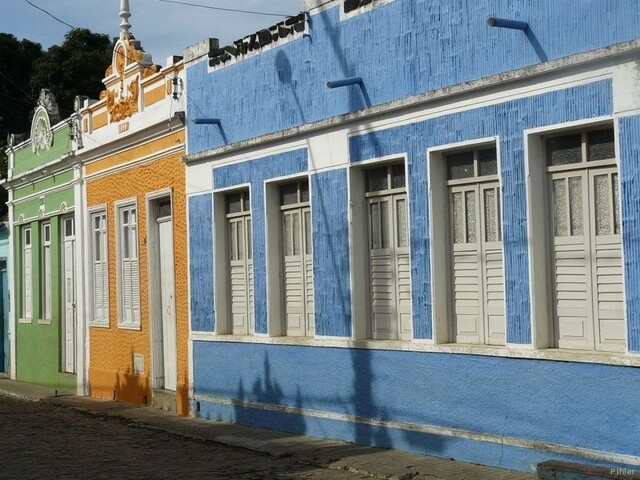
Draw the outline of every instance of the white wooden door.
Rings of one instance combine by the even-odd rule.
[[[75,347],[76,327],[76,304],[75,267],[75,241],[74,222],[72,218],[63,219],[63,232],[64,236],[63,245],[63,287],[64,303],[63,336],[64,371],[70,373],[75,373],[76,361]]]
[[[173,244],[173,225],[171,217],[166,217],[158,220],[159,234],[160,269],[161,301],[163,371],[165,389],[175,391],[177,384],[177,341],[176,334],[175,295],[174,253]]]
[[[624,315],[624,296],[619,194],[619,187],[617,167],[605,169],[590,170],[589,183],[594,213],[594,225],[591,232],[592,251],[595,251],[593,269],[593,302],[594,314],[598,321],[596,328],[597,349],[622,352],[625,350],[626,326]]]
[[[231,283],[230,296],[232,323],[232,332],[236,335],[245,335],[251,333],[254,329],[255,323],[253,311],[253,272],[251,244],[251,215],[238,215],[228,219],[230,274]]]
[[[373,339],[411,339],[412,332],[411,317],[410,268],[407,222],[407,204],[406,193],[373,196],[368,199],[370,266],[370,284]]]
[[[315,324],[313,314],[313,269],[311,251],[311,242],[310,207],[289,208],[282,212],[283,258],[284,282],[284,299],[287,336],[313,336],[315,331]]]
[[[617,168],[582,169],[550,174],[551,207],[553,222],[553,269],[554,313],[558,347],[573,349],[592,349],[612,351],[624,351],[625,343],[624,301]]]
[[[455,343],[504,344],[505,334],[503,264],[500,218],[500,191],[497,181],[487,183],[473,183],[450,187],[450,233],[452,258],[451,273],[451,294]]]
[[[23,232],[23,310],[22,316],[29,319],[32,318],[32,256],[31,233],[31,228],[25,228]]]

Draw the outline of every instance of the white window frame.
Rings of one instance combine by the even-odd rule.
[[[595,350],[564,350],[556,348],[556,334],[554,326],[553,285],[551,281],[549,252],[550,236],[548,219],[549,211],[548,196],[545,192],[545,202],[539,202],[541,185],[547,186],[547,161],[544,137],[557,136],[590,130],[613,127],[616,156],[616,166],[620,175],[620,153],[618,122],[611,117],[600,117],[524,130],[525,160],[525,173],[527,192],[527,230],[529,241],[528,249],[529,265],[529,275],[533,349],[548,349],[549,355],[563,355],[572,359],[579,358],[583,355],[601,358],[612,358],[626,354],[626,350],[621,353]],[[622,247],[622,265],[625,260],[625,251]],[[623,290],[626,296],[625,278],[623,274]],[[626,300],[624,306],[624,318],[627,318]],[[624,231],[624,226],[621,222],[621,235]],[[627,345],[628,343],[628,324],[627,326]]]
[[[373,344],[385,342],[401,343],[420,342],[414,338],[413,321],[413,309],[411,305],[411,333],[410,338],[393,340],[373,339],[373,319],[371,301],[370,263],[370,248],[353,248],[353,246],[370,245],[369,226],[368,198],[366,190],[366,170],[385,166],[391,164],[403,164],[405,173],[405,184],[404,191],[407,201],[407,241],[409,253],[411,259],[411,210],[409,206],[409,200],[411,196],[411,188],[409,180],[409,174],[408,157],[406,153],[398,153],[353,164],[348,170],[349,214],[350,262],[351,266],[350,285],[352,296],[352,340],[369,340]],[[413,279],[410,272],[409,283],[413,286]],[[362,272],[366,272],[366,281],[363,281]]]
[[[27,266],[26,256],[28,251],[30,259],[29,264],[30,280],[32,280],[33,270],[33,252],[32,248],[33,244],[32,226],[25,226],[22,230],[21,240],[22,250],[22,300],[22,316],[29,324],[33,316],[33,294],[32,281],[27,282],[26,268]],[[27,293],[28,291],[31,298],[30,303],[27,299]],[[30,241],[27,244],[27,233]]]
[[[51,248],[51,221],[46,221],[41,224],[41,263],[40,267],[41,303],[41,319],[40,323],[50,323],[52,314],[52,297],[51,293],[52,281],[51,258],[52,253]],[[48,252],[48,260],[47,257],[47,250]]]
[[[432,147],[427,150],[429,224],[432,313],[432,339],[427,343],[440,344],[450,344],[453,337],[452,326],[453,327],[449,270],[449,212],[448,199],[449,191],[445,156],[456,151],[464,151],[481,149],[490,146],[495,146],[497,158],[497,175],[502,193],[502,179],[500,141],[498,135]],[[503,231],[504,199],[500,197],[500,224]],[[459,344],[466,348],[472,344]],[[486,348],[486,345],[479,345],[479,348]],[[503,262],[505,249],[503,244]],[[505,313],[506,311],[506,294],[505,296]]]
[[[502,200],[502,186],[498,146],[494,143],[484,144],[464,147],[443,152],[443,158],[445,173],[448,167],[449,155],[471,153],[473,157],[473,175],[460,179],[452,179],[446,178],[447,198],[447,226],[446,230],[448,251],[447,258],[450,263],[453,255],[454,243],[452,239],[451,198],[451,188],[461,187],[466,190],[470,185],[479,190],[479,194],[476,198],[476,210],[479,221],[477,235],[478,252],[482,251],[483,256],[488,243],[500,243],[501,250],[502,273],[501,277],[503,293],[502,305],[504,321],[504,334],[501,341],[492,343],[488,315],[484,309],[488,304],[489,285],[485,284],[484,257],[479,265],[481,293],[483,298],[481,310],[483,314],[479,320],[483,323],[483,334],[480,339],[479,343],[474,342],[457,340],[457,327],[454,313],[455,305],[453,290],[454,275],[451,262],[448,266],[449,307],[451,314],[449,318],[450,342],[464,344],[495,345],[501,346],[506,344],[506,304],[504,266],[504,249],[502,235],[503,226],[502,215],[504,208]],[[492,190],[497,183],[497,209],[499,213],[497,217],[497,241],[489,242],[483,239],[485,233],[481,226],[486,220],[482,209],[483,201],[482,196],[483,186],[491,185]],[[496,149],[496,174],[481,175],[479,152],[488,149]]]
[[[91,295],[89,299],[90,309],[91,314],[90,319],[90,325],[95,326],[110,327],[110,284],[109,280],[108,227],[108,213],[106,207],[102,206],[89,211],[89,237],[90,273],[89,280]],[[104,217],[104,226],[101,249],[101,263],[103,263],[104,269],[103,274],[105,278],[105,286],[107,294],[107,302],[102,308],[103,312],[102,315],[98,315],[97,306],[95,301],[96,283],[95,269],[96,265],[95,254],[96,250],[95,237],[96,233],[95,222],[95,217]]]
[[[140,264],[139,253],[139,211],[136,197],[120,201],[114,203],[114,211],[116,222],[116,262],[118,293],[118,328],[124,329],[137,330],[141,330],[140,279],[139,270]],[[123,254],[124,250],[123,239],[123,229],[122,216],[125,211],[135,211],[136,220],[135,224],[135,242],[129,245],[135,245],[136,253],[135,261],[138,263],[138,275],[131,281],[137,283],[137,299],[132,298],[132,303],[129,307],[131,310],[131,320],[126,320],[126,311],[124,285],[124,261]],[[134,309],[133,300],[137,300],[138,308]]]
[[[301,233],[300,242],[301,256],[311,260],[313,267],[313,242],[311,196],[311,182],[309,176],[292,178],[273,184],[276,189],[273,193],[277,194],[277,213],[271,215],[278,225],[270,225],[269,238],[278,238],[277,266],[279,277],[279,292],[282,310],[281,314],[282,318],[281,333],[285,335],[292,335],[289,331],[286,315],[287,308],[286,303],[285,268],[285,244],[286,246],[283,218],[284,212],[294,210],[303,210],[308,208],[311,233],[310,237],[306,237],[304,214],[300,215],[300,223]],[[294,335],[298,337],[315,337],[315,318],[311,328],[307,320],[308,317],[306,294],[303,300],[304,315],[302,320],[304,324],[304,335]],[[297,202],[286,205],[282,203],[282,188],[288,185],[296,185]],[[307,184],[308,200],[302,201],[302,186],[305,182]],[[315,297],[312,302],[312,313],[315,317]],[[315,284],[311,293],[314,298]],[[311,253],[305,253],[308,246]],[[303,263],[302,268],[304,273],[305,266]],[[312,285],[314,279],[312,274]],[[275,254],[274,251],[269,253]]]
[[[550,304],[548,312],[549,318],[547,327],[551,335],[549,339],[549,347],[564,350],[582,350],[590,352],[626,353],[628,343],[628,325],[625,321],[624,342],[601,342],[598,338],[598,331],[600,327],[597,309],[593,303],[597,298],[596,261],[593,256],[596,248],[594,233],[596,217],[592,202],[593,198],[589,199],[588,224],[584,225],[585,231],[584,236],[591,239],[585,240],[590,252],[587,270],[591,276],[587,282],[588,299],[591,307],[593,307],[591,322],[588,328],[591,332],[590,339],[592,345],[588,348],[569,346],[560,346],[560,328],[559,321],[556,315],[556,307],[553,256],[554,242],[552,232],[554,222],[551,207],[552,197],[549,184],[549,175],[577,172],[586,175],[588,186],[585,196],[591,197],[591,175],[600,173],[604,170],[615,168],[615,173],[618,177],[618,187],[620,190],[620,170],[618,134],[613,121],[602,123],[588,124],[566,130],[552,130],[545,132],[539,137],[542,143],[542,154],[537,160],[544,165],[544,178],[546,210],[548,214],[547,221],[547,234],[545,239],[547,254],[547,276],[550,292],[548,300]],[[552,138],[561,137],[567,135],[579,135],[581,144],[581,158],[580,162],[567,165],[555,166],[548,165],[547,141]],[[614,140],[615,158],[590,161],[589,159],[587,138],[591,131],[613,130]],[[622,241],[622,221],[620,212],[620,231],[614,234],[620,236],[621,267],[623,319],[626,319],[626,291],[624,283],[624,251]],[[616,213],[612,210],[612,216]]]

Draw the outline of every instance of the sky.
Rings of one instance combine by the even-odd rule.
[[[154,62],[163,65],[169,55],[181,55],[185,47],[209,37],[219,38],[221,46],[226,45],[237,39],[279,22],[285,17],[255,15],[217,11],[162,2],[158,0],[130,0],[132,33],[141,42],[145,51],[152,54]],[[94,32],[108,34],[112,37],[118,36],[120,19],[118,15],[121,0],[29,0],[34,4],[44,9],[72,26],[87,28]],[[69,29],[30,5],[24,0],[1,0],[0,32],[13,34],[19,39],[25,38],[41,44],[45,49],[54,44],[60,44]],[[183,0],[188,2],[219,7],[294,15],[303,10],[303,0]]]

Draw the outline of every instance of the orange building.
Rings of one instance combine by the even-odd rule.
[[[184,153],[183,63],[181,57],[170,57],[165,67],[157,66],[130,33],[128,0],[121,3],[121,32],[104,80],[105,89],[98,101],[84,99],[80,108],[84,144],[78,152],[82,159],[87,203],[85,261],[89,322],[89,392],[91,396],[159,406],[185,415],[189,412],[187,262],[184,165],[181,160]]]

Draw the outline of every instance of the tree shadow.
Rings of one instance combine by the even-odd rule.
[[[289,413],[277,407],[286,405],[286,397],[277,381],[272,378],[272,368],[268,353],[265,353],[262,364],[262,374],[256,377],[251,388],[250,392],[246,392],[242,379],[238,380],[238,402],[234,403],[233,407],[235,422],[244,425],[257,426],[261,428],[273,428],[271,420],[265,417],[258,408],[252,408],[252,404],[256,404],[270,408],[270,416],[275,418],[280,422],[286,422],[286,432],[304,435],[307,430],[305,419],[302,413],[303,395],[298,385],[294,407],[297,413]],[[257,371],[259,366],[255,365]]]

